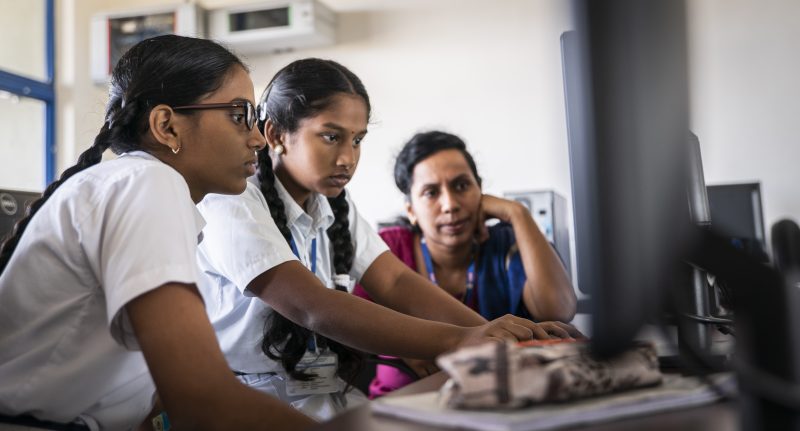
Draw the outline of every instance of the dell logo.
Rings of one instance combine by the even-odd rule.
[[[0,210],[7,215],[12,216],[16,214],[18,210],[18,204],[16,199],[11,195],[7,193],[0,193]]]

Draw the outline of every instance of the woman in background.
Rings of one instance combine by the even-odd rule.
[[[481,193],[481,180],[474,161],[461,138],[447,133],[434,131],[415,135],[403,148],[397,157],[394,172],[396,186],[406,197],[406,210],[410,224],[381,229],[380,235],[399,259],[448,293],[488,319],[509,314],[539,321],[548,320],[569,322],[576,312],[576,297],[564,267],[554,249],[540,231],[526,208],[517,202]],[[414,378],[394,367],[379,364],[369,395],[376,397],[410,383]],[[430,362],[407,360],[407,364],[418,374],[425,375],[436,369]],[[354,294],[370,299],[370,294],[357,287]],[[484,221],[491,218],[499,219],[500,223],[487,227]]]
[[[211,196],[198,207],[208,221],[206,240],[201,246],[201,266],[212,281],[203,292],[211,318],[230,365],[244,383],[283,399],[308,414],[322,420],[364,400],[335,375],[349,382],[358,370],[359,358],[354,348],[364,351],[430,359],[465,342],[491,338],[517,341],[534,337],[570,336],[571,327],[552,323],[538,324],[508,315],[489,323],[398,261],[358,212],[345,188],[355,171],[369,120],[370,104],[366,89],[354,73],[334,61],[306,58],[287,65],[275,75],[259,102],[260,124],[270,148],[259,153],[258,175],[240,196]],[[386,308],[364,301],[349,294],[357,280]],[[311,368],[317,377],[308,376]]]
[[[195,255],[204,223],[195,206],[208,193],[239,194],[245,189],[246,178],[255,173],[256,151],[264,147],[264,140],[254,125],[253,86],[245,66],[236,56],[212,41],[175,36],[161,36],[140,42],[123,55],[113,72],[105,121],[92,146],[80,155],[78,162],[47,188],[0,250],[0,421],[53,428],[131,430],[143,421],[153,406],[156,389],[174,429],[301,429],[314,422],[275,399],[241,385],[228,368],[205,312],[196,285],[200,278]],[[104,151],[110,148],[121,157],[100,164]]]

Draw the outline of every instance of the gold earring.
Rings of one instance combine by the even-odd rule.
[[[285,148],[282,144],[278,144],[274,149],[274,151],[276,155],[280,155],[284,153],[285,149]]]
[[[180,151],[182,146],[178,145],[177,148],[172,148],[171,151],[175,154],[177,155]]]

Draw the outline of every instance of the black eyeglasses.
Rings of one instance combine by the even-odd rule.
[[[174,107],[171,108],[176,111],[183,110],[210,109],[221,109],[240,108],[244,108],[244,119],[247,126],[248,130],[252,130],[254,126],[256,119],[255,109],[252,103],[248,101],[238,101],[240,102],[222,103],[199,104]]]

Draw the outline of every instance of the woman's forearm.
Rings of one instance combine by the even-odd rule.
[[[538,320],[554,320],[568,322],[574,317],[577,299],[565,268],[550,244],[541,232],[528,211],[521,205],[515,205],[510,215],[510,222],[513,228],[527,280],[525,286],[523,294],[523,301],[530,312]]]

